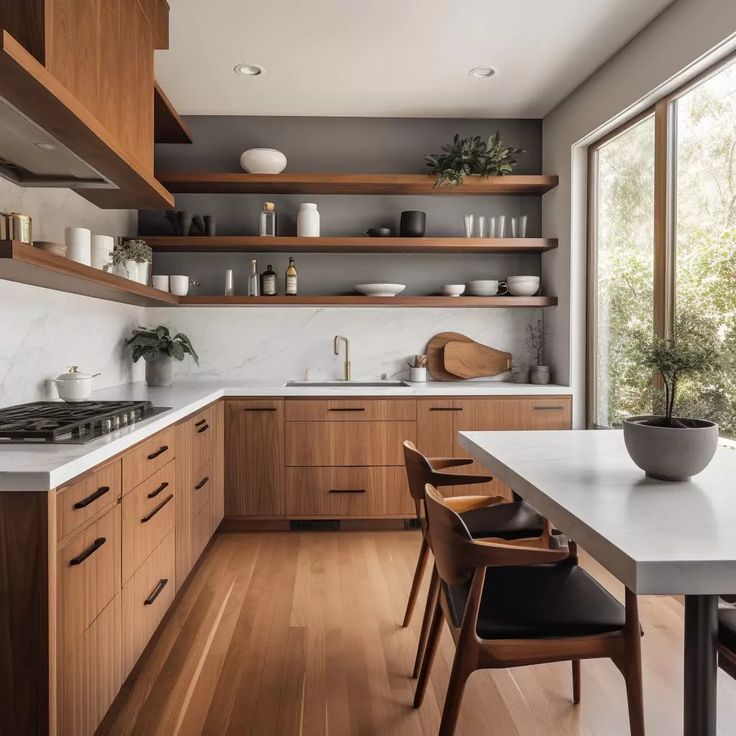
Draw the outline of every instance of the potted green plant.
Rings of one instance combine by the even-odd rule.
[[[526,341],[530,356],[530,382],[534,384],[544,385],[550,383],[551,379],[550,367],[545,364],[544,347],[544,324],[541,318],[534,323],[527,325],[527,336]]]
[[[147,328],[141,327],[134,329],[132,337],[125,342],[133,348],[132,358],[135,363],[142,357],[146,363],[146,381],[149,386],[171,386],[173,382],[173,360],[182,361],[186,354],[190,354],[198,366],[198,356],[188,337],[182,333],[177,333],[172,337],[168,328],[160,325],[154,328]]]
[[[149,282],[152,259],[152,250],[143,239],[126,239],[115,245],[112,255],[111,264],[113,273],[145,285]]]
[[[486,140],[478,136],[463,138],[456,134],[450,144],[442,146],[440,153],[424,155],[424,159],[431,171],[436,177],[435,188],[447,183],[452,187],[462,183],[464,175],[477,175],[487,177],[511,174],[517,162],[514,156],[524,153],[524,150],[506,146],[501,142],[500,132],[498,130]]]
[[[675,412],[678,389],[683,379],[703,379],[718,367],[719,345],[717,330],[711,322],[691,312],[684,311],[677,317],[672,336],[664,338],[641,334],[636,336],[635,343],[642,368],[656,371],[661,379],[664,389],[657,392],[663,409],[663,414],[631,417],[623,421],[624,438],[627,450],[632,459],[648,476],[665,480],[685,481],[705,469],[715,453],[719,437],[718,425],[710,420],[678,417]]]

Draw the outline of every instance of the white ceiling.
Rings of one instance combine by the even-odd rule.
[[[170,50],[156,52],[156,72],[159,82],[182,114],[429,117],[542,117],[662,10],[672,0],[250,0],[171,0]],[[232,70],[240,62],[261,64],[267,72],[259,77],[241,77]],[[498,73],[491,79],[468,78],[469,68],[482,65],[494,66]]]

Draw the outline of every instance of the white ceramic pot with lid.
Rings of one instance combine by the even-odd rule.
[[[71,366],[68,372],[61,374],[51,382],[57,386],[58,393],[60,398],[67,402],[80,402],[88,400],[91,396],[93,384],[93,379],[102,374],[87,374],[80,372],[78,366]]]

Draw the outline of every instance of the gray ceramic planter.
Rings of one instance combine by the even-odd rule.
[[[705,420],[680,420],[696,425],[684,428],[647,425],[646,421],[658,417],[640,416],[624,420],[623,428],[626,447],[631,458],[648,476],[659,479],[674,481],[684,481],[704,470],[713,458],[718,444],[718,424]]]
[[[173,359],[168,355],[160,357],[154,361],[146,361],[146,382],[148,386],[169,387],[173,385]]]

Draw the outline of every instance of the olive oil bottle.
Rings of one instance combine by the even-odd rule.
[[[297,270],[294,262],[294,258],[290,257],[285,279],[285,295],[297,295]]]

